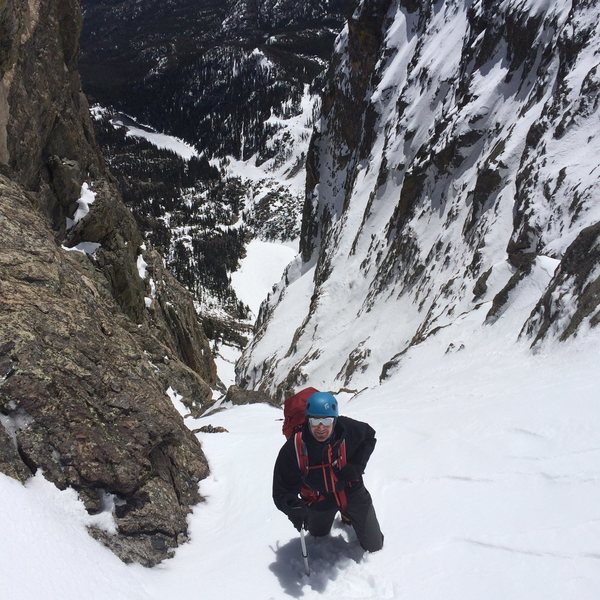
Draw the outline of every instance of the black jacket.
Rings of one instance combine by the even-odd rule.
[[[306,446],[309,466],[327,464],[328,447],[331,445],[335,457],[341,441],[345,439],[347,464],[355,465],[361,473],[365,470],[368,461],[376,443],[375,431],[369,424],[346,417],[338,417],[332,435],[326,442],[319,442],[312,436],[306,422],[302,430],[302,438]],[[327,510],[336,505],[333,493],[327,493],[323,474],[321,469],[310,470],[304,481],[298,465],[294,443],[294,435],[282,447],[275,463],[273,481],[273,500],[278,509],[288,515],[290,504],[297,500],[303,482],[314,490],[325,494],[325,500],[317,503],[313,506],[315,510]],[[353,481],[346,489],[348,494],[363,486],[362,477],[357,481]]]

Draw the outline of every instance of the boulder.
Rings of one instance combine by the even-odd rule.
[[[247,390],[234,385],[233,385],[228,388],[225,401],[230,402],[235,405],[243,405],[257,403],[267,403],[276,405],[269,395],[261,391]]]

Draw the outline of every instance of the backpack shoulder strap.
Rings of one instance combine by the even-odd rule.
[[[305,445],[302,439],[302,431],[297,431],[294,435],[294,444],[298,466],[303,478],[307,475],[308,471],[308,459]]]
[[[347,462],[346,453],[346,442],[343,438],[338,449],[337,468],[340,469],[346,466]]]

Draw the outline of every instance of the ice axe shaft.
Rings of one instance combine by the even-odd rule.
[[[308,561],[308,556],[305,539],[304,529],[302,527],[300,530],[301,538],[301,540],[302,554],[304,562],[305,570],[306,575],[309,576],[310,574],[310,569]]]

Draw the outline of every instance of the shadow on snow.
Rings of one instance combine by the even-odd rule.
[[[365,552],[359,544],[354,533],[350,528],[351,534],[344,536],[345,532],[336,534],[318,538],[306,534],[306,542],[311,575],[307,576],[304,571],[304,562],[302,557],[300,536],[291,540],[283,546],[271,547],[275,555],[275,561],[268,567],[278,577],[280,584],[286,594],[299,599],[304,594],[303,587],[308,586],[316,592],[321,593],[325,591],[329,582],[334,581],[351,563],[359,563],[362,559]]]

